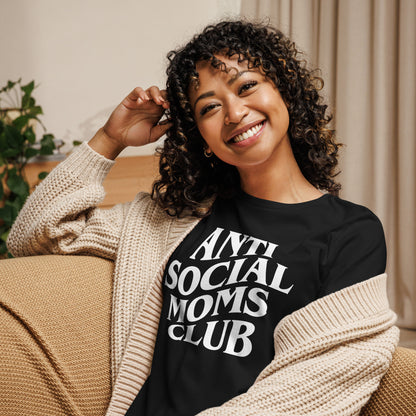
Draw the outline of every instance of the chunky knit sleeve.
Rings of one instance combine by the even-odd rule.
[[[205,410],[198,416],[239,416],[264,415],[277,416],[281,415],[348,416],[357,415],[375,390],[390,365],[393,353],[398,343],[398,330],[394,325],[395,315],[389,308],[385,291],[386,274],[384,274],[326,296],[287,316],[278,325],[275,332],[275,358],[262,372],[249,390],[218,407]]]
[[[115,162],[105,158],[92,150],[85,142],[72,154],[57,166],[35,190],[27,200],[12,228],[8,238],[8,248],[14,256],[26,256],[40,254],[84,254],[95,255],[106,258],[114,259],[119,242],[123,220],[128,209],[128,204],[120,204],[108,210],[95,208],[104,198],[105,194],[102,182]]]

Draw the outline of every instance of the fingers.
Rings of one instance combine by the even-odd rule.
[[[156,86],[151,86],[146,92],[154,102],[164,107],[167,103],[166,96],[166,91],[162,90],[161,90]]]
[[[133,101],[135,101],[139,104],[145,103],[149,101],[152,101],[158,105],[162,106],[165,109],[169,108],[169,104],[166,98],[167,94],[166,95],[166,90],[161,90],[156,86],[152,86],[146,90],[144,90],[140,87],[136,87],[129,95],[128,98]]]

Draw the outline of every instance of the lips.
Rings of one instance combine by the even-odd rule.
[[[231,138],[227,140],[227,143],[239,143],[253,136],[260,131],[263,126],[265,121],[264,120],[260,122],[257,122],[259,121],[250,124],[241,129],[240,129],[235,132],[233,132],[233,134]]]

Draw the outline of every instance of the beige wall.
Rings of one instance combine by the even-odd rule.
[[[21,77],[25,83],[33,79],[40,85],[34,94],[45,113],[42,119],[48,130],[57,137],[69,142],[73,140],[87,140],[104,122],[113,108],[134,86],[164,85],[165,53],[181,44],[207,24],[220,18],[236,16],[240,9],[240,0],[73,0],[69,1],[55,0],[0,0],[0,86],[10,79],[14,80]],[[123,155],[141,153],[128,148]],[[144,149],[145,153],[152,153],[153,146]]]

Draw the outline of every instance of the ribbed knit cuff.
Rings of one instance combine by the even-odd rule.
[[[331,334],[335,339],[337,331],[347,332],[349,327],[354,328],[358,322],[365,326],[364,330],[369,334],[380,329],[380,319],[385,321],[387,327],[392,326],[397,317],[389,308],[386,290],[386,274],[382,274],[348,287],[319,299],[283,318],[275,330],[275,342],[280,352],[287,352],[297,345],[306,343],[321,337],[325,334]]]
[[[84,142],[60,164],[61,168],[72,172],[83,181],[90,182],[103,182],[108,173],[115,163],[115,161],[108,159],[96,152],[85,142]]]

